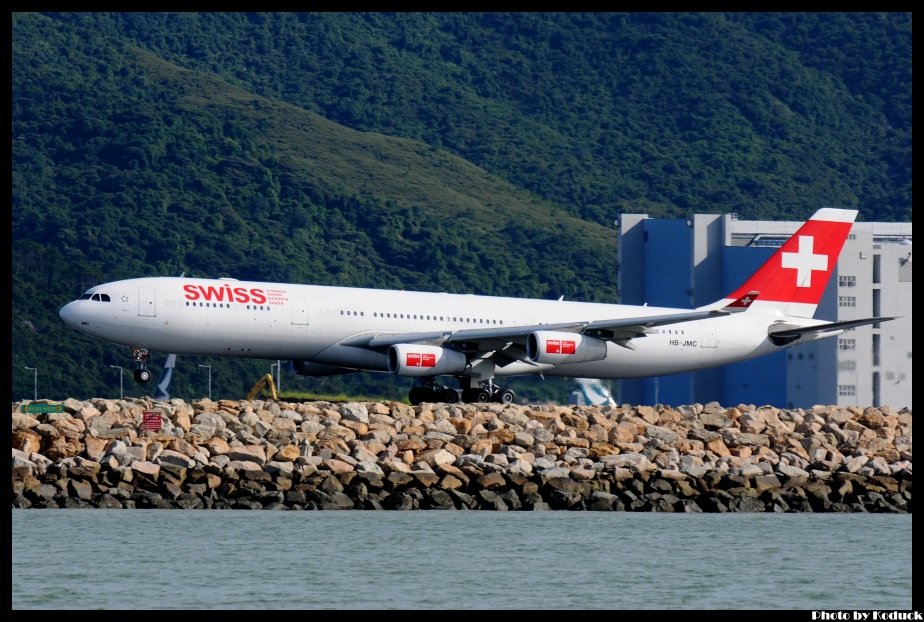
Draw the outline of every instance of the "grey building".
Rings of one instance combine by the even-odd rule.
[[[912,407],[911,315],[912,285],[912,223],[855,223],[815,316],[831,321],[895,315],[898,319],[848,330],[839,336],[795,347],[759,359],[693,373],[619,382],[619,402],[627,403],[689,404],[717,401],[723,404],[768,404],[780,407],[808,407],[817,404]],[[746,280],[800,226],[802,222],[745,221],[733,215],[697,214],[686,220],[651,219],[644,214],[622,214],[619,220],[620,303],[695,308],[722,298]]]

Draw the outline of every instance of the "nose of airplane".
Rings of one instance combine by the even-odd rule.
[[[60,309],[59,316],[66,324],[72,327],[76,327],[79,322],[76,316],[75,302],[70,302]]]

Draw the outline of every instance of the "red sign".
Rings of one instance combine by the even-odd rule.
[[[406,366],[411,367],[436,367],[436,354],[432,353],[412,353],[410,352],[406,354]]]
[[[576,353],[576,341],[572,340],[565,340],[549,339],[546,343],[546,353],[551,354],[556,354],[571,355]]]
[[[162,423],[160,412],[150,411],[143,411],[143,417],[142,428],[146,430],[160,431]]]

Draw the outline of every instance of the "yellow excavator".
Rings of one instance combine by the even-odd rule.
[[[268,388],[274,401],[278,401],[278,395],[272,374],[267,374],[258,380],[254,385],[248,394],[246,400],[253,400],[266,388]]]

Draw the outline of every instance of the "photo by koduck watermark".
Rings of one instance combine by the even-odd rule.
[[[882,610],[860,611],[856,610],[850,611],[841,611],[819,610],[811,612],[811,619],[822,621],[893,621],[916,620],[924,620],[920,612],[916,611]]]

